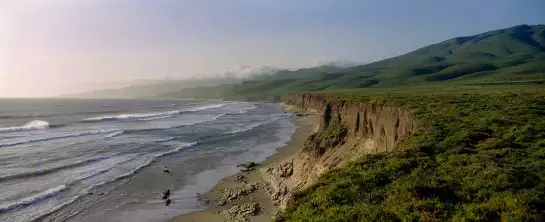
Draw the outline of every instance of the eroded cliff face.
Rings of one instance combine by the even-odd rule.
[[[302,93],[298,94],[291,94],[283,98],[284,102],[294,105],[299,108],[321,115],[320,127],[317,132],[310,136],[298,154],[282,163],[275,164],[261,170],[264,179],[275,189],[271,194],[273,200],[281,210],[285,209],[292,199],[293,193],[313,185],[321,175],[350,161],[355,160],[366,154],[395,151],[401,149],[400,144],[416,126],[415,122],[411,118],[408,111],[400,108],[384,106],[366,103],[327,102],[332,99],[336,99],[338,95],[311,94]]]

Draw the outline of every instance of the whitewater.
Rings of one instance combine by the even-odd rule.
[[[236,165],[242,162],[262,160],[288,141],[295,128],[290,114],[285,114],[276,104],[239,102],[184,100],[58,100],[0,100],[0,191],[0,221],[122,221],[129,217],[131,221],[166,221],[173,216],[200,209],[194,194],[209,190],[221,177],[237,172]],[[172,204],[166,208],[159,197],[166,188],[173,191]],[[168,166],[172,173],[168,175],[163,174],[163,168]]]

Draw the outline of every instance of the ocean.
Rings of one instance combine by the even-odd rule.
[[[204,207],[197,201],[196,194],[208,191],[223,177],[238,172],[236,165],[248,161],[261,161],[275,153],[276,149],[288,142],[296,127],[291,114],[285,113],[277,104],[240,102],[184,100],[130,99],[1,99],[0,104],[0,221],[166,221],[179,214],[198,210]],[[171,189],[171,204],[167,207],[162,197],[162,192]],[[166,166],[172,173],[163,173]]]

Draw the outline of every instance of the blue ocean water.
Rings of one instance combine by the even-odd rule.
[[[236,172],[236,164],[247,161],[260,161],[272,154],[287,141],[295,129],[290,114],[285,114],[277,104],[218,101],[135,99],[113,100],[83,99],[2,99],[0,105],[0,221],[163,221],[182,213],[200,209],[194,194],[207,191],[222,177]],[[173,191],[171,206],[165,207],[159,196],[166,188]],[[162,174],[163,167],[171,168],[172,174]]]

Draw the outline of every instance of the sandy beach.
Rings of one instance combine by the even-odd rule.
[[[317,115],[305,114],[294,121],[298,128],[292,136],[290,141],[285,146],[278,148],[277,153],[267,158],[264,162],[258,163],[254,170],[247,172],[241,172],[224,178],[206,194],[202,194],[204,203],[208,201],[207,209],[186,214],[181,215],[173,218],[172,222],[209,221],[238,221],[237,219],[229,218],[225,216],[228,211],[235,206],[252,206],[249,208],[257,208],[255,215],[248,217],[249,221],[254,221],[258,222],[267,221],[271,221],[272,216],[275,215],[276,209],[267,194],[267,190],[271,189],[262,179],[259,170],[271,164],[280,162],[296,154],[303,145],[307,137],[316,130],[319,124],[319,119]],[[222,203],[222,196],[225,197],[226,190],[233,191],[242,187],[248,188],[249,192],[243,195],[238,195],[235,199]],[[296,109],[292,106],[282,105],[286,112],[291,112],[302,113],[302,111]]]

